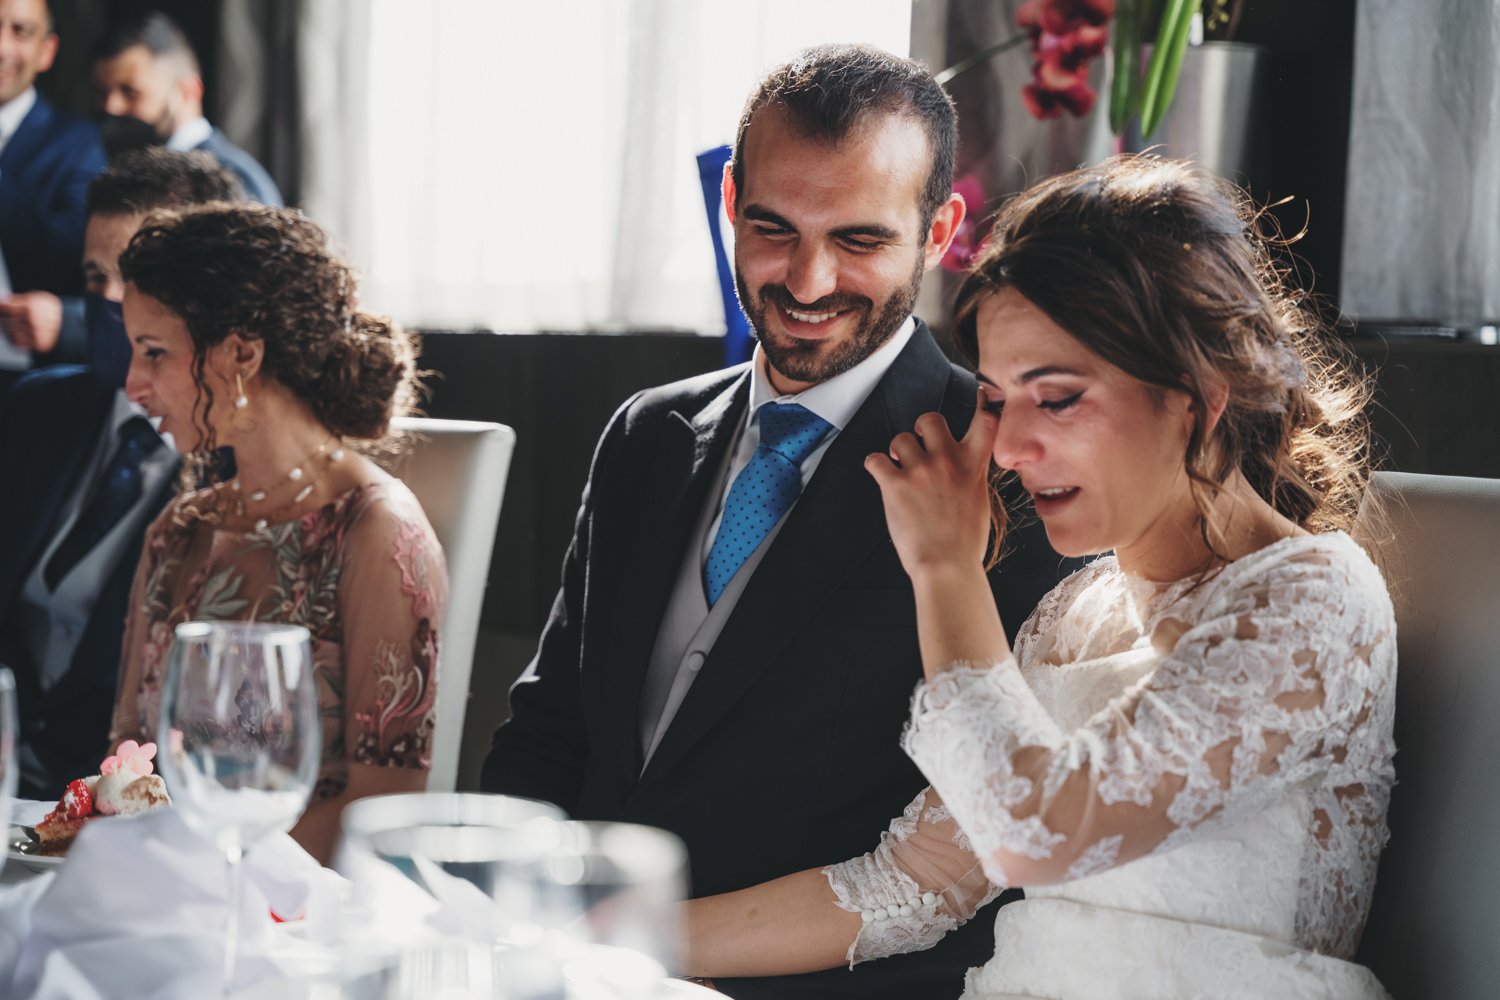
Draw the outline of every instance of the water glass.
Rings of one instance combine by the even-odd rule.
[[[632,1000],[658,997],[665,977],[678,969],[682,943],[678,906],[687,888],[687,850],[679,838],[660,829],[627,823],[567,822],[548,831],[555,839],[548,850],[515,878],[534,884],[541,903],[535,909],[540,921],[565,932],[573,942],[563,969],[570,1000]],[[582,918],[567,919],[581,908]]]
[[[512,797],[455,793],[411,793],[364,798],[345,808],[335,868],[353,884],[353,911],[346,916],[343,950],[345,995],[356,1000],[390,1000],[419,997],[549,1000],[562,998],[561,972],[554,941],[534,917],[539,901],[529,876],[537,859],[556,844],[562,813],[548,804]],[[563,920],[577,919],[581,911],[574,908]]]

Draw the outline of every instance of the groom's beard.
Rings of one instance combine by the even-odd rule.
[[[918,295],[925,270],[923,256],[918,254],[915,267],[907,283],[897,289],[879,306],[868,297],[837,293],[823,297],[812,303],[800,303],[784,285],[764,285],[754,297],[749,293],[741,270],[736,266],[736,287],[740,303],[750,321],[752,330],[773,369],[789,381],[812,384],[824,382],[854,367],[886,343],[911,313]],[[856,310],[859,314],[858,322],[852,334],[833,341],[799,339],[778,331],[773,325],[769,314],[774,306],[805,312]]]

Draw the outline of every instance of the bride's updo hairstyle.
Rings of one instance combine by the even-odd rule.
[[[254,205],[212,203],[150,217],[134,236],[119,260],[123,279],[175,312],[184,322],[195,347],[194,374],[200,396],[194,412],[209,452],[218,442],[208,418],[214,392],[203,376],[207,352],[232,333],[264,343],[262,373],[296,395],[332,433],[354,441],[383,442],[392,418],[412,411],[416,397],[415,337],[386,319],[361,311],[356,304],[356,277],[334,250],[327,232],[298,211]]]
[[[1042,181],[1010,201],[998,213],[988,241],[959,291],[955,316],[955,340],[972,361],[978,361],[977,316],[982,303],[1002,288],[1012,287],[1101,358],[1147,385],[1186,392],[1197,405],[1184,461],[1201,511],[1236,469],[1278,512],[1312,532],[1351,528],[1369,476],[1368,382],[1298,294],[1284,287],[1285,272],[1273,263],[1263,219],[1243,192],[1192,163],[1142,156],[1122,156]],[[1228,387],[1227,407],[1210,435],[1206,399],[1215,384]]]

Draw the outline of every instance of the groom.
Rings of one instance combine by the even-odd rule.
[[[688,844],[692,896],[720,893],[865,853],[926,782],[898,745],[913,687],[921,676],[911,588],[886,531],[879,491],[861,463],[927,411],[941,411],[960,435],[975,409],[975,379],[947,361],[912,308],[924,273],[942,258],[966,210],[952,186],[956,124],[951,102],[922,66],[869,47],[830,46],[812,49],[766,76],[746,105],[722,187],[734,231],[738,292],[760,344],[750,364],[641,392],[617,411],[598,445],[558,594],[536,657],[511,692],[512,719],[497,730],[482,776],[484,790],[551,800],[577,818],[631,821],[666,828]],[[992,954],[993,912],[985,911],[934,950],[857,967],[775,980],[719,980],[718,988],[738,998],[915,998],[959,995],[964,970]],[[992,577],[1004,622],[1020,623],[1058,578],[1061,563],[1034,527],[1007,539],[1016,551]]]

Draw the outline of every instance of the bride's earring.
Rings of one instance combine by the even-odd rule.
[[[235,376],[236,383],[237,395],[234,401],[235,408],[243,410],[249,405],[249,400],[244,388],[242,374],[237,372]]]

